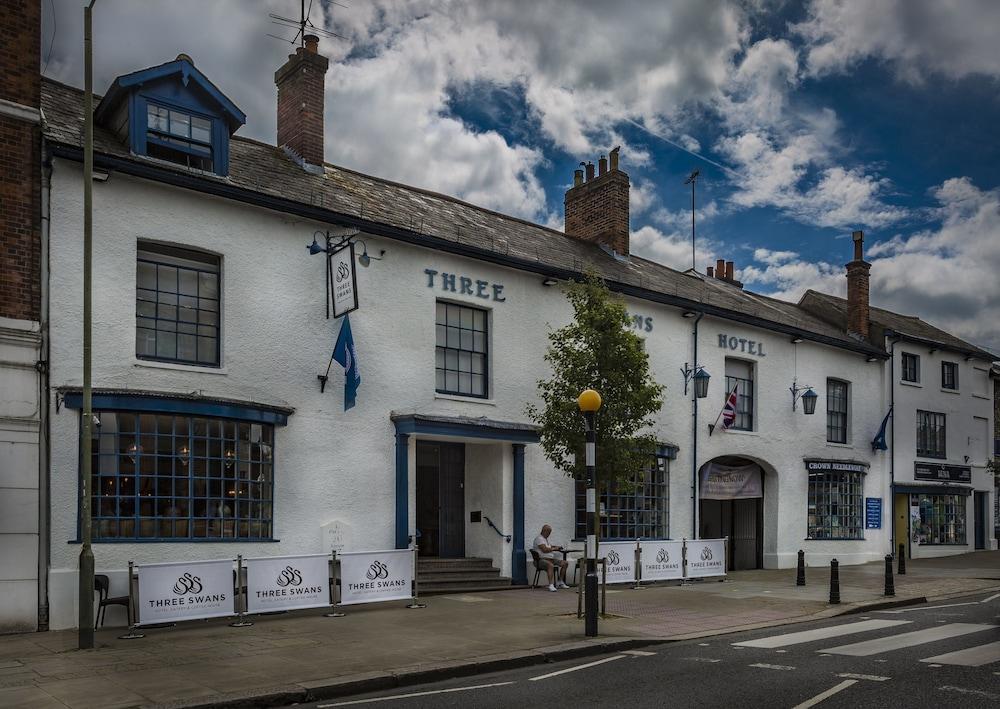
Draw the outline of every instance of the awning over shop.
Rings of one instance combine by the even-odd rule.
[[[492,420],[485,417],[456,417],[422,414],[392,414],[391,419],[398,434],[453,436],[523,443],[538,443],[540,427],[532,424]]]

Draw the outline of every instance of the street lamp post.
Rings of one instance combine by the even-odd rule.
[[[597,544],[596,479],[596,439],[595,416],[602,403],[600,395],[592,389],[587,389],[578,396],[578,404],[586,422],[586,444],[585,451],[587,476],[586,481],[586,503],[587,525],[585,590],[585,636],[595,638],[598,634],[598,605]]]

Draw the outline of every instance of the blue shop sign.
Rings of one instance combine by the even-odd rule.
[[[423,270],[427,277],[427,288],[434,288],[437,283],[442,291],[463,295],[467,295],[498,302],[505,302],[506,298],[503,294],[504,284],[492,283],[485,280],[473,279],[463,275],[438,271],[428,268]]]
[[[866,520],[865,529],[881,529],[882,525],[882,498],[866,498]]]

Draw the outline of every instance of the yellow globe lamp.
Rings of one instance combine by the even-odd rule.
[[[602,403],[602,399],[598,392],[592,389],[587,389],[580,394],[577,401],[580,409],[583,413],[594,413],[598,411]]]

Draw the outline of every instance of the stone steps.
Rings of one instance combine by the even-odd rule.
[[[418,558],[417,573],[420,595],[499,590],[509,590],[511,586],[511,578],[500,576],[500,569],[493,566],[491,559],[474,557],[454,559],[446,558]]]

